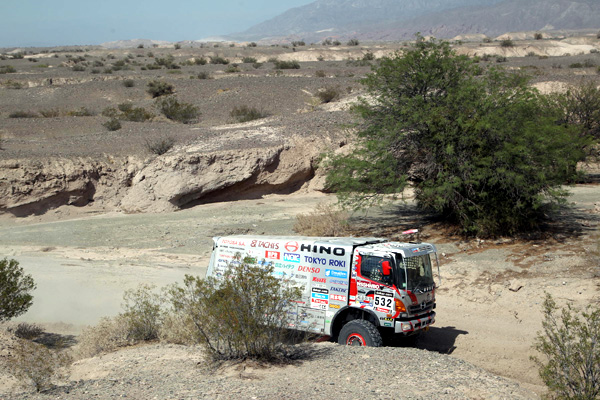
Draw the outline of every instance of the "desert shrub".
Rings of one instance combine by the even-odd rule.
[[[16,111],[9,114],[9,118],[37,118],[38,116],[39,115],[34,112],[28,111]]]
[[[293,229],[297,234],[308,236],[344,236],[348,234],[348,222],[349,214],[335,205],[330,204],[320,203],[312,212],[305,214],[297,214]]]
[[[210,63],[213,64],[218,64],[225,65],[229,64],[230,61],[221,56],[216,56],[214,57],[210,57]]]
[[[503,63],[508,61],[508,58],[504,56],[497,56],[496,58],[496,62],[499,63]]]
[[[299,299],[301,294],[299,289],[287,285],[273,275],[274,267],[270,264],[263,266],[254,265],[257,260],[236,256],[237,265],[230,265],[220,281],[212,277],[204,279],[187,275],[182,286],[176,285],[171,287],[169,294],[174,314],[186,316],[195,326],[200,343],[208,352],[213,361],[236,359],[250,359],[273,360],[284,359],[290,355],[291,347],[284,344],[288,325],[288,311],[292,304],[290,301]]]
[[[256,62],[252,64],[253,68],[257,69],[261,68],[263,64],[259,62]]]
[[[106,317],[101,319],[99,323],[94,326],[84,328],[78,339],[78,345],[75,353],[78,358],[85,358],[92,357],[98,354],[110,352],[115,350],[120,347],[131,345],[132,343],[128,338],[128,325],[126,320],[121,316],[117,316],[112,318]]]
[[[121,129],[123,127],[122,126],[120,122],[117,118],[113,118],[108,121],[106,121],[103,125],[107,130],[112,131],[116,131]]]
[[[155,115],[141,107],[133,107],[128,110],[123,112],[119,117],[120,119],[128,121],[137,122],[144,122],[153,118]]]
[[[49,65],[44,63],[45,64],[39,64],[34,66],[33,68],[49,68]]]
[[[25,54],[22,52],[18,52],[13,54],[12,53],[12,58],[15,59],[23,59]]]
[[[590,54],[595,54],[600,53],[600,50],[596,49],[591,49],[590,52]]]
[[[170,54],[163,58],[155,58],[155,64],[159,65],[160,66],[165,66],[166,68],[170,68],[174,65],[175,57]]]
[[[148,70],[155,70],[162,69],[162,66],[155,63],[151,64],[148,64],[144,67]]]
[[[14,328],[7,329],[17,337],[22,339],[31,340],[36,338],[40,336],[43,332],[43,328],[36,324],[27,323],[25,322],[21,322]]]
[[[208,62],[207,61],[204,57],[198,57],[200,58],[195,58],[194,61],[195,65],[204,65]]]
[[[16,71],[16,70],[13,66],[9,65],[3,65],[5,66],[0,66],[0,74],[15,73]]]
[[[137,48],[139,49],[143,49],[144,48],[144,44],[138,44]]]
[[[583,65],[584,68],[592,68],[596,66],[596,64],[593,60],[589,59],[585,59],[587,60],[584,60]]]
[[[86,70],[86,68],[82,65],[76,64],[78,65],[74,65],[71,69],[73,70],[71,71],[82,72]]]
[[[242,59],[242,63],[257,63],[257,59],[253,57],[243,57]]]
[[[542,40],[543,38],[543,34],[539,32],[536,32],[534,35],[534,39],[537,40]]]
[[[91,73],[92,74],[99,74],[101,71],[98,69],[94,68],[90,71]]]
[[[540,376],[548,388],[553,398],[590,400],[597,399],[600,395],[600,309],[589,304],[585,311],[575,310],[570,304],[559,310],[551,295],[547,294],[543,306],[544,319],[542,323],[543,331],[538,333],[534,348],[544,355],[545,361],[534,357],[532,359],[538,364]]]
[[[174,48],[178,50],[179,49],[181,49],[181,44],[177,43],[175,45],[174,43]]]
[[[230,64],[232,65],[228,65],[224,72],[227,73],[236,73],[241,72],[241,70],[238,66],[237,64]]]
[[[600,39],[600,30],[597,34],[597,38]]]
[[[351,39],[347,42],[348,47],[349,46],[358,46],[359,44],[359,40],[355,38]]]
[[[282,61],[278,60],[274,62],[276,70],[277,69],[300,69],[300,65],[298,61],[294,60],[286,61]]]
[[[111,68],[105,68],[103,71],[103,73],[107,74],[111,74],[113,73],[113,69]]]
[[[207,72],[199,72],[197,76],[198,79],[211,79],[211,75]]]
[[[123,81],[123,86],[129,88],[134,87],[135,85],[135,81],[132,79],[127,79]]]
[[[562,122],[576,127],[578,133],[582,136],[587,136],[592,142],[600,142],[600,89],[592,82],[583,82],[570,88],[566,93],[553,95],[553,100],[560,111],[563,115]]]
[[[514,42],[510,39],[505,39],[501,41],[500,46],[503,47],[512,47],[514,46]]]
[[[317,93],[316,96],[320,99],[322,103],[328,103],[333,101],[340,97],[340,91],[338,87],[335,87],[331,86],[324,89],[320,89]]]
[[[267,117],[268,113],[253,107],[249,107],[245,105],[244,106],[234,107],[230,113],[230,116],[236,119],[237,121],[242,123]]]
[[[0,322],[6,321],[23,314],[27,311],[32,304],[33,298],[31,293],[36,287],[32,277],[24,273],[23,269],[16,260],[6,258],[0,261]]]
[[[292,46],[297,47],[304,46],[307,44],[302,40],[300,41],[293,41],[291,42]]]
[[[8,89],[16,89],[14,90],[22,89],[26,87],[26,84],[23,83],[18,81],[12,80],[11,81],[10,79],[3,82],[2,81],[2,86],[6,87]]]
[[[160,155],[164,154],[170,150],[175,144],[175,140],[171,137],[161,137],[154,139],[145,139],[145,148],[151,153],[156,155]]]
[[[128,327],[127,339],[131,341],[145,341],[157,339],[159,330],[163,315],[164,298],[160,294],[156,292],[154,287],[146,284],[141,284],[136,290],[127,290],[123,296],[124,302],[123,307],[124,311],[121,315],[125,320]]]
[[[39,392],[53,387],[52,380],[63,375],[65,367],[71,364],[72,358],[63,351],[50,350],[43,345],[25,340],[19,340],[14,347],[12,352],[12,356],[8,361],[8,365],[11,371],[19,380],[23,387],[33,386],[36,391]]]
[[[362,60],[367,61],[371,61],[375,60],[375,56],[373,52],[368,51],[368,52],[363,55]]]
[[[257,47],[257,43],[255,42],[252,42],[248,43],[247,47]]]
[[[324,46],[328,46],[332,45],[332,39],[328,38],[324,40],[323,39],[322,44]]]
[[[492,41],[492,39],[487,37],[486,36],[483,40],[484,43],[491,43]]]
[[[68,111],[67,114],[68,116],[79,117],[94,116],[95,114],[94,112],[90,110],[85,107],[82,107],[77,110]]]
[[[530,52],[528,52],[526,56],[529,57],[535,57],[536,55],[536,53],[532,51]]]
[[[186,124],[191,124],[197,122],[200,116],[200,113],[197,106],[187,103],[180,103],[174,96],[170,96],[161,99],[157,99],[155,105],[166,118],[178,122]]]
[[[147,57],[152,58],[154,58],[154,53],[150,51],[147,53]]]
[[[52,118],[59,117],[60,115],[60,111],[57,109],[47,109],[45,110],[40,110],[39,112],[43,118]]]
[[[315,70],[315,77],[317,77],[321,78],[326,77],[326,75],[325,71],[321,70],[317,70],[316,72]]]
[[[151,98],[156,98],[161,96],[170,95],[174,93],[174,86],[166,82],[162,81],[155,80],[148,83],[147,88],[147,92],[153,97]]]

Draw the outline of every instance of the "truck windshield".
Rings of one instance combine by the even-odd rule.
[[[395,274],[397,287],[405,290],[409,290],[416,293],[420,293],[429,291],[433,289],[434,283],[431,262],[429,255],[424,255],[409,257],[403,259],[400,254],[396,254],[396,272]]]

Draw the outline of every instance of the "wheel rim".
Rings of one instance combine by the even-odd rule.
[[[350,335],[349,335],[346,341],[346,345],[353,346],[366,346],[366,344],[365,340],[360,334],[354,333]]]

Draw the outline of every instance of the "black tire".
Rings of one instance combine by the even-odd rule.
[[[378,347],[382,347],[382,338],[380,333],[376,327],[372,323],[365,320],[353,320],[344,325],[338,337],[338,343],[344,345],[359,346]]]

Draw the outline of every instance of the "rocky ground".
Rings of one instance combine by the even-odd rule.
[[[0,75],[0,254],[17,259],[38,284],[34,306],[19,320],[43,324],[46,330],[73,339],[82,327],[119,312],[122,292],[141,283],[163,285],[179,280],[187,273],[203,275],[209,258],[212,236],[242,233],[291,235],[295,215],[312,211],[317,204],[334,200],[321,192],[323,178],[317,164],[322,151],[335,151],[348,142],[348,129],[352,120],[346,108],[363,90],[357,82],[370,68],[352,61],[371,51],[378,57],[403,46],[399,44],[330,48],[236,47],[124,49],[49,49],[14,60],[4,56],[0,66],[11,65],[17,72]],[[597,167],[588,166],[589,183],[572,187],[571,207],[555,214],[545,236],[515,240],[469,241],[450,235],[416,211],[408,193],[408,201],[352,217],[355,235],[397,237],[400,230],[419,226],[423,239],[439,246],[442,281],[438,296],[438,321],[414,348],[346,349],[330,344],[314,344],[314,357],[292,366],[264,368],[246,364],[209,371],[196,367],[201,355],[196,349],[160,344],[133,348],[76,362],[60,388],[49,394],[54,398],[198,398],[284,398],[319,397],[344,398],[537,398],[545,390],[529,357],[536,353],[530,348],[541,325],[540,305],[547,291],[562,305],[569,301],[579,306],[598,303],[600,276],[597,256],[600,198]],[[508,49],[493,43],[465,42],[458,50],[470,54],[496,54],[509,59],[498,64],[496,56],[481,63],[523,70],[534,74],[534,84],[542,90],[560,90],[581,79],[600,80],[595,67],[569,68],[574,62],[600,64],[600,41],[594,38],[523,41]],[[127,101],[157,114],[145,85],[155,78],[173,83],[177,97],[200,107],[202,121],[188,126],[157,117],[147,122],[123,122],[123,129],[111,133],[101,125],[109,119],[100,113]],[[175,70],[144,70],[140,67],[171,54],[179,64],[194,57],[222,55],[239,64],[240,72],[226,72],[226,65],[185,65]],[[256,106],[271,114],[267,119],[235,124],[228,112],[240,105]],[[0,380],[0,398],[38,397],[16,388],[17,381],[4,374]],[[164,137],[174,137],[175,147],[162,156],[149,154],[145,142]],[[316,100],[318,91],[327,87],[338,87],[341,97],[325,105]],[[301,69],[276,71],[268,58],[300,61]],[[108,72],[104,69],[126,58],[130,69]],[[85,106],[94,115],[77,117],[66,114]],[[36,118],[10,118],[17,111],[34,111]],[[85,71],[72,71],[75,57],[83,57]],[[248,55],[264,63],[259,69],[241,60]],[[57,116],[42,119],[40,111],[57,110]],[[197,79],[204,71],[214,79]],[[134,80],[134,87],[123,86],[126,79]]]

